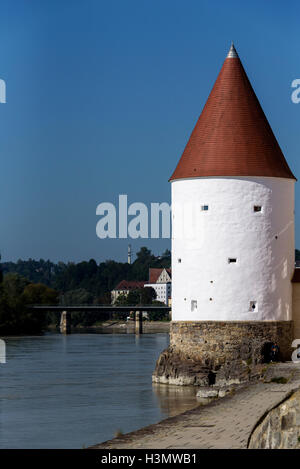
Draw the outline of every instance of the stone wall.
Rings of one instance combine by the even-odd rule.
[[[300,389],[277,407],[270,411],[260,424],[259,424],[251,435],[248,447],[251,449],[300,449]]]
[[[292,352],[291,345],[293,334],[293,326],[292,321],[269,321],[265,322],[259,321],[232,321],[228,322],[210,321],[189,322],[173,321],[170,327],[170,346],[159,356],[153,376],[153,382],[183,385],[212,385],[221,386],[244,383],[262,377],[264,368],[264,361],[263,351],[266,343],[277,342],[280,348],[280,360],[290,360]]]

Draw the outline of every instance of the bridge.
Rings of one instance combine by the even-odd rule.
[[[71,305],[67,306],[63,305],[32,305],[28,307],[33,311],[50,312],[61,312],[60,329],[61,333],[66,334],[71,333],[71,312],[82,312],[86,313],[91,312],[104,313],[109,312],[114,313],[135,312],[135,333],[140,335],[143,331],[142,320],[142,312],[159,311],[171,312],[171,307],[164,305],[159,306],[153,305],[116,306],[112,305]]]

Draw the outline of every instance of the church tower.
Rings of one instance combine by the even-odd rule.
[[[292,278],[294,270],[294,186],[295,180],[250,83],[236,51],[232,45],[218,77],[175,170],[170,179],[172,194],[172,316],[169,348],[160,355],[153,377],[153,381],[177,384],[220,385],[243,382],[258,376],[271,343],[278,342],[282,359],[290,359],[292,336]]]

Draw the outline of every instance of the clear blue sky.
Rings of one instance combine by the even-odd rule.
[[[74,261],[94,258],[97,262],[109,258],[126,261],[127,240],[101,240],[96,237],[96,206],[103,201],[116,202],[118,194],[128,194],[128,201],[155,202],[170,201],[170,186],[168,181],[206,100],[233,40],[260,101],[293,172],[300,180],[300,106],[291,102],[291,81],[300,77],[299,2],[266,1],[134,0],[103,1],[99,0],[2,0],[0,22],[0,77],[7,83],[7,104],[0,104],[0,153],[1,157],[0,244],[3,261],[29,258]],[[133,251],[146,244],[157,254],[171,245],[168,240],[132,240]],[[300,249],[300,194],[300,181],[296,186],[296,244]]]

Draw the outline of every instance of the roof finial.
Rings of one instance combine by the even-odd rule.
[[[238,55],[233,43],[232,41],[230,49],[228,53],[227,58],[238,58]]]

